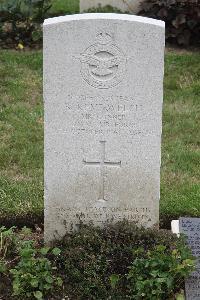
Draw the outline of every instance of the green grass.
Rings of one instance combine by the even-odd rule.
[[[30,53],[25,54],[9,51],[2,51],[0,54],[0,208],[0,215],[5,214],[25,214],[30,212],[39,213],[43,208],[43,123],[42,90],[42,57],[40,52]]]
[[[79,13],[79,0],[53,0],[52,2],[52,6],[50,12],[50,13],[58,15],[61,14],[70,14]]]
[[[200,216],[200,53],[180,54],[167,53],[166,57],[164,89],[164,103],[163,126],[162,161],[161,186],[161,214],[165,215],[176,216],[183,215]]]
[[[0,160],[0,216],[7,215],[23,216],[28,213],[40,214],[43,210],[43,115],[42,92],[42,52],[28,52],[0,51]],[[182,215],[200,216],[200,99],[200,53],[167,53],[165,67],[163,130],[161,186],[161,197],[160,208],[162,219]]]

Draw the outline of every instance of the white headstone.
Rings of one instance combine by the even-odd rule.
[[[122,12],[126,12],[137,13],[141,8],[141,2],[144,0],[80,0],[80,12],[83,12],[88,10],[89,9],[94,8],[98,8],[99,6],[103,7],[108,6],[108,5],[118,9]]]
[[[77,228],[80,221],[101,226],[107,222],[116,222],[125,218],[130,221],[137,221],[145,226],[154,226],[159,220],[160,166],[163,85],[164,23],[160,21],[136,16],[112,14],[83,14],[49,19],[44,22],[44,91],[45,113],[45,240],[50,241],[63,236],[68,230]]]

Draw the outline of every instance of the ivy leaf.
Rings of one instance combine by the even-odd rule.
[[[43,299],[43,295],[41,291],[38,291],[34,292],[34,297],[38,300],[42,300]]]
[[[113,288],[115,288],[119,280],[119,275],[115,274],[112,274],[110,277],[110,281],[112,289]]]
[[[162,245],[157,245],[156,248],[157,251],[162,253],[166,250],[166,246]]]
[[[57,279],[57,284],[60,288],[62,286],[63,282],[63,281],[59,276]]]
[[[58,256],[61,252],[62,251],[58,248],[54,248],[52,251],[53,255]]]
[[[177,294],[175,297],[176,300],[185,300],[185,296],[181,293],[182,294]]]
[[[51,276],[47,276],[45,279],[47,283],[51,283],[49,284],[53,283],[53,278]]]
[[[40,253],[43,255],[45,255],[49,252],[50,248],[48,247],[44,247],[40,249]]]
[[[39,283],[38,280],[36,278],[34,280],[33,278],[30,282],[31,286],[36,288],[36,286],[37,288]]]
[[[49,290],[51,289],[52,285],[50,284],[45,284],[44,287],[44,289]]]
[[[34,30],[32,33],[32,35],[31,35],[34,42],[35,42],[39,41],[42,37],[42,31],[38,30]]]
[[[18,282],[14,282],[13,285],[13,291],[14,291],[13,295],[17,295],[16,296],[20,294],[20,283]]]

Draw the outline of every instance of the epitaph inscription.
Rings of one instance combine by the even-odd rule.
[[[192,274],[186,281],[185,284],[186,300],[199,300],[200,298],[200,218],[180,218],[179,223],[180,229],[180,233],[181,233],[185,234],[187,241],[188,246],[191,248],[192,253],[195,258],[196,256],[196,269]]]
[[[81,222],[89,224],[96,225],[101,227],[104,225],[111,223],[116,220],[121,221],[125,220],[131,222],[141,223],[141,220],[144,226],[147,226],[152,221],[151,217],[152,213],[151,209],[147,207],[127,207],[123,208],[119,207],[110,207],[104,206],[101,201],[102,206],[88,206],[86,205],[83,209],[77,206],[68,207],[64,209],[60,207],[55,208],[54,213],[56,213],[58,217],[57,218],[57,224],[63,226],[68,230],[77,229],[79,223]],[[59,232],[55,231],[54,234],[55,239],[59,239]]]

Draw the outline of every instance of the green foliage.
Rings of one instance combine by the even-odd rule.
[[[62,279],[54,274],[56,268],[52,266],[51,262],[46,256],[50,252],[50,248],[44,247],[40,249],[35,249],[33,241],[25,241],[21,243],[19,250],[19,255],[20,259],[17,265],[13,269],[9,270],[13,277],[13,295],[22,297],[24,300],[24,297],[32,299],[34,298],[39,300],[44,298],[44,296],[48,294],[57,287],[60,287],[62,284]],[[57,248],[52,250],[53,256],[58,255],[58,251]]]
[[[14,247],[10,248],[10,255],[0,262],[0,298],[11,299],[39,299],[63,299],[96,300],[105,299],[116,300],[129,299],[160,300],[181,299],[184,280],[194,268],[193,259],[182,238],[178,238],[167,231],[139,228],[134,223],[121,222],[115,225],[109,225],[103,229],[91,226],[81,225],[79,232],[68,233],[54,248],[43,246],[42,235],[39,236],[26,228],[15,232],[17,241]],[[7,231],[4,227],[3,232],[13,240],[13,229]]]
[[[17,247],[19,240],[17,236],[16,237],[15,227],[13,227],[9,229],[7,229],[3,226],[1,227],[0,228],[0,299],[2,294],[5,296],[5,299],[9,299],[9,297],[7,297],[7,290],[9,289],[10,279],[9,281],[9,276],[10,260],[12,261],[13,257],[17,255]]]
[[[51,7],[50,2],[49,0],[2,0],[0,3],[0,15],[2,20],[5,21],[10,21],[15,23],[18,21],[26,21],[29,19],[31,19],[35,21],[43,21],[44,18],[47,12],[50,8]]]
[[[77,299],[141,299],[138,295],[148,293],[145,299],[170,299],[166,297],[175,293],[179,293],[184,283],[184,279],[193,268],[193,262],[190,252],[185,246],[183,240],[179,240],[173,235],[165,231],[161,231],[139,228],[132,224],[124,223],[120,223],[114,226],[109,226],[104,229],[93,228],[88,226],[82,226],[79,232],[70,234],[65,237],[60,248],[63,249],[62,254],[57,261],[57,264],[64,274],[64,280],[69,291],[68,296]],[[167,283],[163,281],[166,279]]]
[[[1,258],[0,259],[0,275],[2,273],[6,273],[7,269],[5,260]]]
[[[112,288],[115,288],[120,279],[120,276],[115,274],[112,274],[110,277],[110,283]]]
[[[42,40],[42,31],[40,23],[44,19],[47,12],[51,6],[49,0],[3,0],[0,4],[0,31],[1,35],[0,40],[0,46],[8,46],[8,47],[12,45],[17,46],[22,50],[24,45],[28,45],[37,41],[37,42]]]
[[[142,5],[143,10],[139,13],[145,16],[165,21],[166,25],[166,40],[170,42],[175,42],[180,45],[184,45],[186,46],[190,44],[200,45],[200,2],[195,0],[169,0],[165,1],[155,0],[146,0]]]
[[[128,283],[131,293],[130,299],[141,299],[148,300],[148,299],[155,300],[159,300],[168,299],[173,296],[173,292],[176,288],[178,291],[181,287],[178,278],[186,278],[189,274],[194,266],[194,260],[188,257],[188,253],[186,254],[184,249],[182,245],[178,245],[177,249],[171,249],[167,250],[166,246],[158,245],[152,250],[145,252],[144,249],[135,252],[137,257],[136,257],[131,266],[127,275]]]
[[[1,272],[3,264],[3,262],[2,262],[5,258],[10,256],[13,251],[14,251],[18,240],[15,235],[14,229],[16,228],[14,227],[7,229],[3,226],[1,227],[0,228],[0,272]]]
[[[31,234],[32,232],[33,231],[29,228],[25,226],[21,229],[20,234],[21,234],[26,236]]]

